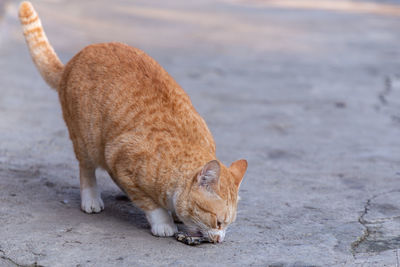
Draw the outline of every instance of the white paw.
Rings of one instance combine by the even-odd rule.
[[[172,236],[178,231],[176,225],[164,224],[156,224],[151,226],[151,231],[153,235],[161,237],[165,237]]]
[[[169,236],[173,236],[177,231],[177,227],[174,223],[172,218],[168,211],[162,208],[160,208],[150,211],[146,211],[146,216],[151,226],[151,231],[153,235],[163,237]]]
[[[104,208],[104,204],[97,189],[98,188],[87,188],[82,190],[81,195],[81,208],[84,212],[89,213],[97,213],[103,210]]]

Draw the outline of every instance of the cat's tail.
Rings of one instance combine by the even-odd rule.
[[[35,10],[30,2],[25,1],[20,4],[19,11],[19,18],[22,25],[24,36],[32,58],[41,75],[49,86],[57,90],[64,68],[64,66],[56,54],[49,42],[42,27],[41,22]]]

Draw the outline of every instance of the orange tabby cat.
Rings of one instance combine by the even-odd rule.
[[[120,188],[126,193],[133,203],[144,211],[151,226],[151,232],[157,236],[171,236],[178,230],[172,219],[173,214],[192,230],[200,232],[215,242],[222,242],[227,226],[235,220],[238,197],[238,189],[247,168],[246,160],[235,161],[229,168],[216,160],[214,140],[204,120],[196,111],[187,95],[174,80],[157,62],[140,50],[120,43],[93,44],[85,48],[75,56],[64,67],[46,38],[37,14],[29,2],[23,2],[18,12],[23,28],[25,38],[33,60],[45,81],[58,92],[63,114],[80,168],[81,207],[86,213],[100,212],[104,207],[96,182],[95,171],[98,167],[105,169]]]

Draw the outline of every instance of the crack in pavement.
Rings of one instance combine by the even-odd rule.
[[[15,261],[12,259],[4,255],[1,255],[0,258],[9,262],[15,265],[15,266],[22,267],[45,267],[41,265],[40,265],[35,262],[32,264],[20,264]]]
[[[364,210],[360,216],[359,215],[358,221],[365,229],[364,228],[364,233],[359,237],[358,237],[356,241],[354,241],[351,245],[351,252],[354,258],[355,256],[357,247],[370,236],[370,231],[367,225],[365,224],[369,223],[364,219],[365,216],[368,212],[371,202],[372,199],[376,197],[376,196],[371,197],[373,198],[368,199],[365,205],[364,206]]]
[[[358,239],[351,243],[351,252],[354,258],[359,251],[357,251],[362,243],[366,241],[373,243],[379,243],[391,241],[386,239],[376,238],[377,233],[381,231],[382,226],[380,224],[400,218],[400,216],[391,216],[383,218],[377,218],[374,220],[369,220],[365,218],[372,208],[372,204],[373,200],[385,195],[396,193],[400,192],[397,188],[396,190],[392,190],[388,192],[385,192],[377,194],[368,199],[367,200],[364,206],[364,211],[359,215],[358,222],[365,228],[363,234],[357,238]],[[397,238],[395,242],[398,242]],[[395,249],[392,246],[391,249]],[[389,247],[386,249],[390,249]]]
[[[12,264],[13,264],[18,267],[45,267],[41,265],[40,265],[36,262],[35,262],[32,264],[22,264],[18,263],[14,260],[6,255],[5,251],[4,251],[0,249],[0,253],[4,254],[2,255],[0,255],[0,258],[9,262]]]

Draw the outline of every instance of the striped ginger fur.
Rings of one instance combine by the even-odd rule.
[[[21,3],[19,10],[19,18],[22,25],[23,33],[32,58],[41,75],[50,87],[57,90],[60,81],[64,66],[56,54],[49,42],[44,31],[40,20],[31,3],[26,1]]]
[[[29,2],[23,2],[20,7],[20,16],[26,40],[33,59],[43,77],[50,86],[57,89],[63,114],[79,165],[81,197],[81,209],[88,213],[99,213],[104,207],[96,181],[95,170],[100,167],[107,171],[116,184],[124,191],[133,203],[144,211],[151,226],[151,232],[157,236],[171,236],[178,230],[171,215],[182,221],[192,232],[200,232],[215,242],[222,242],[226,229],[236,218],[239,187],[247,168],[247,160],[237,160],[228,167],[216,159],[215,143],[206,123],[193,106],[189,97],[170,75],[153,59],[141,50],[119,43],[107,43],[90,45],[79,52],[64,67],[46,38],[38,16]]]

